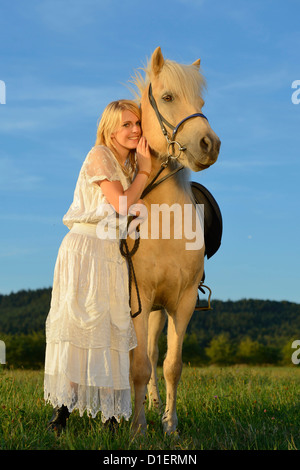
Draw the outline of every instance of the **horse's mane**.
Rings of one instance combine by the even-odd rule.
[[[179,96],[183,96],[188,102],[194,102],[202,93],[203,88],[205,88],[206,84],[205,79],[201,73],[199,73],[199,69],[194,65],[187,65],[179,64],[174,61],[169,60],[165,60],[161,72],[160,70],[159,78],[165,87]],[[148,60],[147,66],[139,69],[135,73],[130,82],[134,84],[137,90],[132,90],[137,102],[139,102],[142,94],[147,85],[153,80],[153,73],[151,69],[151,64]],[[144,72],[144,77],[140,71]]]

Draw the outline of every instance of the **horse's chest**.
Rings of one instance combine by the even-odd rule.
[[[203,270],[204,258],[204,246],[199,250],[187,250],[182,240],[142,240],[140,247],[134,258],[134,262],[139,278],[147,279],[147,282],[152,282],[156,285],[160,285],[166,282],[176,288],[179,279],[182,284],[194,283],[194,279],[198,279]]]

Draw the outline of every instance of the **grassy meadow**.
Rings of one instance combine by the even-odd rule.
[[[101,424],[100,416],[93,420],[85,415],[80,419],[78,412],[73,412],[68,421],[67,429],[59,436],[46,430],[46,425],[52,414],[52,408],[43,402],[43,371],[37,371],[0,369],[0,449],[7,450],[177,450],[300,450],[300,403],[299,399],[300,383],[300,367],[249,367],[245,366],[196,368],[185,366],[178,390],[178,399],[177,410],[179,422],[178,434],[168,436],[163,433],[160,416],[154,410],[147,410],[148,431],[145,436],[139,435],[133,438],[130,433],[130,422],[122,422],[117,431],[113,434]],[[162,399],[165,394],[164,382],[161,369],[159,369]]]

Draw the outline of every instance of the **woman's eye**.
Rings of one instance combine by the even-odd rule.
[[[171,102],[175,99],[174,98],[171,94],[167,94],[162,97],[165,102]]]

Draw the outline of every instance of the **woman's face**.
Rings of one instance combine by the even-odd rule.
[[[124,110],[122,113],[122,117],[120,126],[113,132],[112,136],[112,140],[117,151],[122,151],[122,154],[126,150],[128,151],[136,148],[141,137],[141,126],[139,118],[135,114],[129,110]]]

